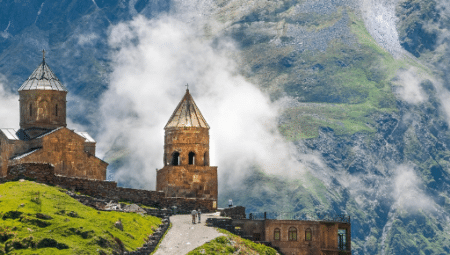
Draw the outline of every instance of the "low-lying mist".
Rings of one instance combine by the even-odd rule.
[[[297,175],[303,172],[303,167],[291,154],[294,150],[280,135],[277,128],[278,107],[265,94],[239,74],[235,63],[226,53],[234,50],[233,42],[226,38],[213,42],[204,38],[201,32],[193,27],[171,16],[150,20],[142,16],[137,16],[131,21],[119,24],[111,28],[109,42],[112,52],[113,71],[110,77],[110,88],[102,97],[100,111],[102,115],[103,130],[98,138],[100,158],[113,146],[124,148],[129,152],[127,162],[114,174],[114,180],[119,180],[135,187],[154,189],[156,176],[155,170],[163,166],[163,150],[164,126],[184,94],[187,83],[196,103],[211,128],[210,133],[211,165],[218,166],[219,180],[219,187],[238,185],[249,169],[256,167],[270,174]]]

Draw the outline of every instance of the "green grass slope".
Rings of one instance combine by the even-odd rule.
[[[318,127],[331,127],[337,135],[349,135],[359,132],[375,132],[374,124],[372,116],[376,113],[397,111],[396,104],[396,99],[392,91],[392,81],[399,69],[407,69],[412,66],[424,69],[419,64],[410,59],[395,59],[386,51],[378,45],[365,28],[363,21],[348,10],[350,32],[355,36],[357,42],[351,45],[343,43],[338,40],[332,42],[326,50],[318,53],[306,52],[299,59],[303,62],[295,64],[296,70],[292,70],[301,75],[291,75],[287,77],[300,77],[305,80],[291,80],[282,85],[286,93],[296,97],[305,104],[298,107],[287,109],[283,114],[285,121],[280,127],[280,131],[290,140],[297,140],[318,137]],[[311,74],[311,65],[314,70]],[[308,84],[308,80],[313,83]]]
[[[62,189],[28,181],[21,182],[11,182],[0,184],[0,254],[119,254],[122,249],[130,251],[136,249],[144,244],[144,239],[154,232],[151,228],[156,228],[162,222],[159,218],[151,216],[144,216],[134,213],[110,212],[97,211],[80,203],[66,194]],[[114,227],[114,223],[120,219],[123,225],[123,231]]]
[[[187,254],[188,255],[211,254],[211,255],[220,254],[253,254],[272,255],[279,254],[276,250],[270,247],[260,244],[255,243],[246,239],[242,238],[227,231],[222,229],[218,229],[219,232],[226,234],[226,236],[221,236],[195,249]]]

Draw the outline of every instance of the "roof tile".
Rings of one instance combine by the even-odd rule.
[[[196,105],[188,89],[187,89],[185,95],[176,108],[165,127],[166,128],[190,127],[194,127],[209,128],[209,126]]]
[[[67,92],[67,90],[63,84],[59,80],[46,63],[44,59],[41,63],[21,86],[18,91],[31,90],[50,90],[63,91]]]

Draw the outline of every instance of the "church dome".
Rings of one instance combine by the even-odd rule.
[[[66,88],[60,81],[52,71],[45,61],[45,56],[41,63],[21,86],[18,91],[31,90],[47,90],[62,91],[67,92]]]
[[[59,80],[46,63],[45,59],[45,55],[43,55],[43,59],[41,63],[33,72],[18,90],[19,94],[20,108],[20,125],[21,129],[30,131],[29,135],[32,137],[38,136],[43,132],[66,126],[66,96],[68,92],[64,85]]]
[[[182,99],[173,113],[165,127],[165,129],[172,128],[195,127],[201,128],[205,128],[209,129],[209,126],[198,108],[195,103],[187,88],[186,93]]]

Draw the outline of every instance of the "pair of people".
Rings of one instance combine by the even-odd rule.
[[[198,216],[198,223],[201,223],[201,211],[199,208],[197,212],[194,208],[194,211],[193,209],[191,213],[192,217],[192,223],[195,224],[196,224],[196,219]]]

